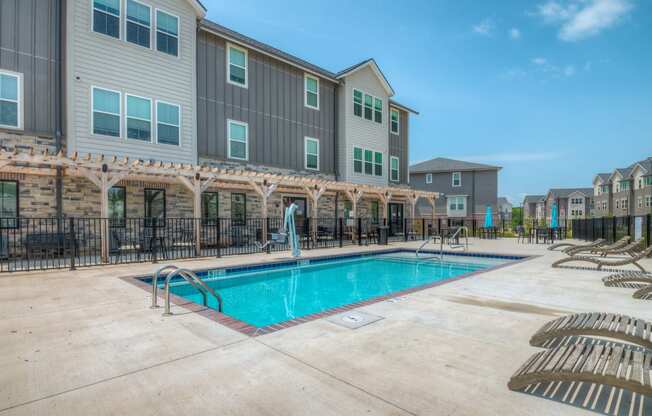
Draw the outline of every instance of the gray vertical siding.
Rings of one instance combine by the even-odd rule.
[[[399,112],[399,135],[393,134],[391,132],[391,124],[390,113],[387,114],[388,119],[389,143],[389,155],[399,158],[399,184],[408,184],[408,145],[409,115],[405,110],[397,109]],[[389,178],[391,166],[388,158],[388,178]],[[397,183],[391,181],[389,183]]]
[[[24,91],[23,118],[24,122],[22,133],[43,136],[54,136],[56,125],[55,109],[58,104],[57,83],[57,72],[58,58],[56,52],[57,26],[58,12],[62,0],[0,0],[0,68],[23,74]]]
[[[224,39],[201,30],[198,35],[197,64],[197,93],[198,153],[201,158],[228,160],[226,121],[230,119],[249,123],[249,163],[295,170],[304,170],[304,136],[316,138],[320,143],[320,172],[331,174],[335,172],[334,136],[335,130],[334,102],[335,96],[335,84],[320,78],[320,111],[305,108],[303,94],[304,72],[294,67],[248,49],[248,88],[243,88],[226,83],[226,43]]]

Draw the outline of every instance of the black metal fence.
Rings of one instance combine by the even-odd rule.
[[[647,246],[652,245],[652,215],[647,215],[597,218],[579,219],[571,220],[570,228],[572,231],[573,238],[589,241],[593,241],[599,239],[604,239],[610,242],[613,242],[625,236],[630,236],[633,240],[641,238],[645,239]]]
[[[157,219],[153,218],[129,218],[117,220],[94,218],[0,218],[0,272],[70,268],[93,265],[150,262],[199,257],[214,257],[283,251],[289,248],[288,238],[283,232],[283,218],[249,218],[243,221],[229,218],[210,219],[180,218]],[[470,218],[460,219],[444,218],[392,219],[296,218],[296,229],[301,248],[306,250],[378,243],[385,231],[388,241],[424,240],[434,235],[448,235],[461,226],[467,226],[472,236],[479,236],[481,220]],[[497,233],[504,231],[504,227],[498,226]]]

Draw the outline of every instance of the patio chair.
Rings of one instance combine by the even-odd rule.
[[[587,244],[579,244],[567,242],[557,243],[552,245],[547,248],[549,251],[553,251],[558,248],[564,247],[564,251],[570,247],[575,248],[594,248],[602,245],[607,241],[604,239],[599,239]]]
[[[602,270],[603,267],[618,267],[628,265],[633,265],[643,272],[647,272],[638,262],[651,254],[652,254],[652,245],[646,249],[637,253],[635,256],[627,258],[613,259],[599,257],[579,256],[573,256],[559,260],[553,263],[552,267],[558,267],[562,264],[570,262],[589,262],[597,265],[597,270]]]
[[[652,350],[652,322],[647,321],[625,315],[595,312],[574,314],[558,318],[545,324],[531,337],[530,342],[531,346],[548,348],[554,345],[556,340],[566,337],[594,336],[604,338],[609,338],[638,345]]]
[[[525,227],[521,225],[520,225],[516,227],[517,239],[517,243],[525,243],[527,239],[529,243],[530,239],[529,236]]]
[[[605,257],[608,255],[615,255],[626,254],[632,256],[634,256],[643,249],[645,248],[645,240],[641,239],[630,243],[620,249],[606,250],[600,253],[599,252],[600,256]]]
[[[605,345],[601,343],[575,343],[541,351],[530,357],[516,372],[508,382],[508,387],[512,390],[522,390],[533,384],[549,382],[580,382],[595,383],[625,389],[648,396],[652,395],[652,388],[650,374],[652,358],[652,351],[641,350],[635,347],[624,345]]]
[[[630,240],[630,236],[625,236],[612,244],[598,247],[592,247],[582,248],[584,247],[571,248],[564,250],[565,253],[572,256],[584,252],[589,252],[593,254],[599,254],[613,250],[617,250],[623,248],[628,244]]]
[[[637,299],[648,300],[652,300],[652,284],[643,287],[635,291],[633,295],[633,298]]]
[[[628,271],[626,272],[618,273],[603,277],[602,281],[606,287],[613,287],[632,288],[637,289],[648,285],[652,285],[652,275],[645,273],[634,271]]]

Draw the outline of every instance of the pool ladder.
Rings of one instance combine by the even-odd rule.
[[[444,240],[442,236],[437,235],[433,235],[431,239],[428,239],[415,251],[416,257],[419,257],[420,252],[426,245],[432,241],[433,244],[435,244],[438,238],[440,241],[440,246],[439,255],[440,259],[443,259],[443,244]]]
[[[209,295],[216,299],[218,306],[218,311],[222,312],[222,306],[223,302],[221,296],[212,289],[192,271],[188,269],[182,268],[172,265],[163,265],[156,270],[153,276],[152,283],[152,303],[151,308],[158,308],[157,300],[158,284],[159,278],[167,271],[168,273],[165,279],[164,289],[165,291],[165,307],[164,316],[172,315],[170,308],[170,281],[177,276],[181,277],[202,294],[203,302],[203,306],[208,306],[208,297]]]

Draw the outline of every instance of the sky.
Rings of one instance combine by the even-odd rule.
[[[421,113],[410,118],[409,155],[411,164],[439,156],[501,166],[498,195],[507,197],[517,206],[526,194],[543,194],[552,187],[591,187],[593,176],[652,156],[652,0],[448,0],[414,1],[326,0],[239,0],[235,2],[204,0],[209,19],[334,72],[373,56],[397,93],[393,98]]]

